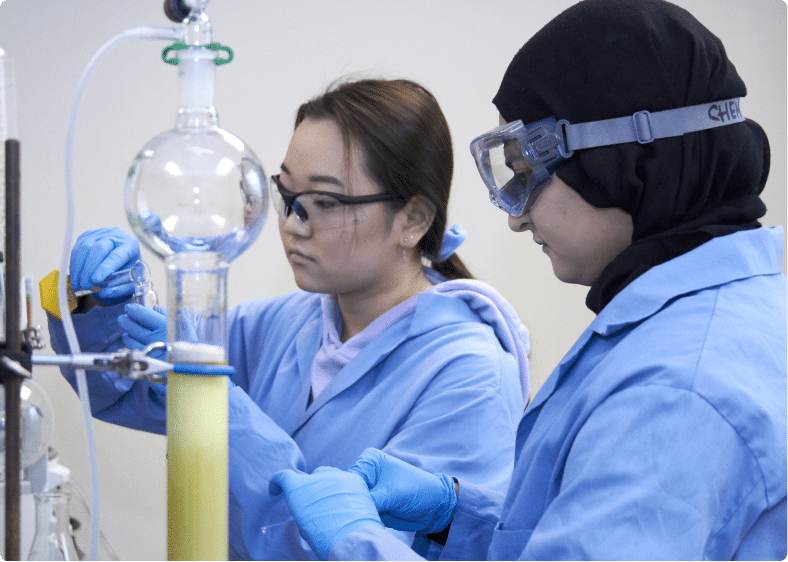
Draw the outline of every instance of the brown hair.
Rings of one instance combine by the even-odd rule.
[[[355,81],[337,81],[321,95],[301,105],[297,112],[295,127],[308,118],[317,120],[331,119],[340,127],[348,155],[353,141],[362,151],[367,174],[385,190],[396,195],[395,208],[401,208],[414,196],[421,195],[435,208],[435,215],[432,225],[417,245],[421,254],[431,261],[433,269],[450,279],[473,278],[456,253],[444,262],[436,263],[441,250],[442,239],[447,222],[447,210],[453,171],[453,153],[449,127],[436,99],[427,89],[409,80],[364,79]]]

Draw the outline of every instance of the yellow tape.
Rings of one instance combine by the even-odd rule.
[[[57,287],[59,274],[59,270],[54,270],[41,280],[39,284],[41,305],[46,312],[59,320],[61,319],[60,311],[58,302]],[[70,285],[70,279],[66,279],[66,286],[69,309],[72,313],[77,307],[78,303],[76,296],[74,295]]]

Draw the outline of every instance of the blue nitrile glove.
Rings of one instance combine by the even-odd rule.
[[[120,228],[103,228],[84,232],[77,240],[71,252],[70,265],[71,286],[73,290],[87,290],[102,283],[112,273],[130,268],[134,262],[140,259],[140,248],[136,239]],[[94,298],[105,305],[117,304],[130,298],[134,292],[134,285],[130,278],[124,275],[114,280],[104,289],[94,294]]]
[[[167,324],[166,311],[163,307],[157,306],[152,309],[136,303],[127,303],[124,308],[125,314],[118,316],[117,322],[124,331],[122,339],[125,346],[130,349],[143,349],[151,343],[167,341]],[[151,354],[156,358],[163,358],[164,350],[159,350]]]
[[[302,535],[319,557],[325,560],[336,543],[347,534],[370,525],[383,527],[376,508],[365,483],[357,474],[350,473],[331,467],[318,467],[311,475],[289,469],[277,472],[270,478],[269,493],[274,496],[284,492]]]
[[[419,531],[425,534],[437,533],[445,529],[452,520],[457,502],[453,479],[442,473],[432,474],[389,455],[377,449],[368,448],[347,470],[360,475],[367,484],[383,523],[388,527],[405,531]]]

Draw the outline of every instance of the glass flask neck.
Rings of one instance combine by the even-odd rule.
[[[153,290],[153,286],[151,282],[140,284],[135,286],[135,291],[133,297],[133,302],[151,308],[158,305],[158,298],[157,293]]]
[[[36,509],[36,530],[28,560],[79,560],[69,524],[69,494],[62,492],[47,492],[34,494]]]
[[[203,46],[195,46],[179,51],[178,64],[180,95],[180,106],[178,110],[176,122],[176,130],[188,130],[218,127],[218,118],[214,103],[215,63],[216,52]]]
[[[218,128],[218,115],[215,108],[189,108],[179,107],[176,117],[176,130],[180,132],[186,132],[191,130],[206,129],[213,129]]]

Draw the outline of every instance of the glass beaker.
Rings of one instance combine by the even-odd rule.
[[[79,560],[69,523],[69,507],[70,495],[63,492],[44,492],[34,494],[36,513],[36,529],[29,555],[27,560]]]

